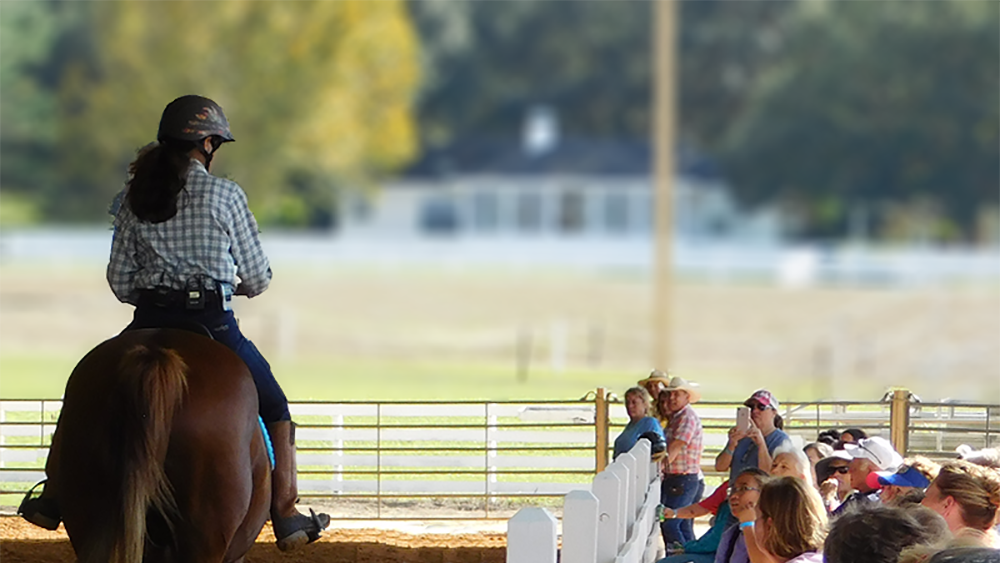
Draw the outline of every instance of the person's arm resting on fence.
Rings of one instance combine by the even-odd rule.
[[[710,514],[710,511],[706,508],[697,503],[691,505],[675,509],[667,507],[664,508],[664,517],[668,519],[672,519],[676,518],[681,519],[691,519],[696,518]]]

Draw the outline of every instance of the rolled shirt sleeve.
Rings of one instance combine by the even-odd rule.
[[[231,218],[231,246],[230,251],[234,259],[237,269],[237,274],[248,297],[253,297],[263,292],[268,288],[272,275],[268,260],[259,239],[259,230],[256,220],[249,208],[246,196],[242,189],[238,189],[233,192],[235,201],[231,208],[233,212]]]

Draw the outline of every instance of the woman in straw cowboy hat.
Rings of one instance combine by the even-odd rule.
[[[637,385],[645,389],[649,393],[652,403],[652,411],[651,415],[658,419],[662,427],[666,427],[669,417],[668,412],[661,412],[659,406],[658,397],[660,393],[670,382],[670,378],[669,374],[658,369],[653,369],[647,378],[638,381]]]
[[[699,386],[680,377],[672,377],[658,396],[659,411],[670,418],[665,430],[667,445],[667,455],[661,463],[664,476],[661,491],[661,504],[670,508],[681,508],[700,500],[704,489],[704,481],[700,467],[703,448],[703,431],[700,419],[691,406],[702,398]],[[695,539],[692,520],[671,519],[661,523],[661,532],[667,546],[674,542],[685,542]]]
[[[637,385],[646,389],[655,403],[659,394],[670,382],[670,376],[666,373],[658,369],[653,369],[647,378],[638,381]]]

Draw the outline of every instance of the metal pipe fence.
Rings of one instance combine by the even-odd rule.
[[[610,443],[627,421],[623,405],[603,388],[578,400],[492,401],[293,402],[290,406],[297,428],[297,453],[300,497],[319,505],[339,519],[508,519],[520,506],[544,504],[558,511],[565,493],[586,486],[610,459]],[[964,442],[977,449],[1000,445],[1000,404],[921,403],[908,393],[894,393],[882,401],[852,402],[845,401],[787,402],[780,406],[786,430],[800,446],[814,440],[821,429],[857,427],[892,440],[904,455],[922,454],[935,459],[955,458],[955,447]],[[53,399],[0,401],[0,505],[17,504],[17,495],[44,477],[44,463],[62,401]],[[714,476],[713,459],[725,444],[738,402],[703,401],[694,405],[705,427],[703,466],[706,475]]]

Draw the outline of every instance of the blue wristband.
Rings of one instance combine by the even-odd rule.
[[[746,528],[751,528],[755,526],[755,522],[753,521],[749,521],[747,522],[743,522],[739,524],[740,531]]]

